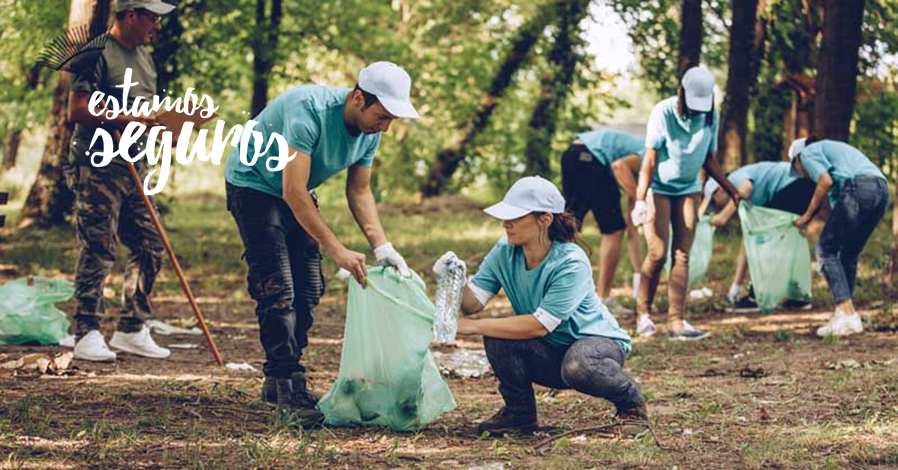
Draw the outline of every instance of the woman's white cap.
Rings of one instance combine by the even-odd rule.
[[[701,67],[692,67],[683,75],[682,82],[685,94],[686,104],[689,109],[700,112],[706,112],[711,111],[713,100],[714,78],[710,71]]]
[[[519,218],[532,212],[545,212],[557,214],[565,211],[565,201],[561,193],[553,183],[538,176],[520,178],[508,191],[501,202],[484,209],[486,213],[500,220],[511,220]]]

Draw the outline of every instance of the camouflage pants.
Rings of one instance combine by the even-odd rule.
[[[99,328],[100,320],[105,311],[103,291],[105,280],[116,260],[116,236],[126,245],[130,252],[125,273],[122,301],[123,306],[118,326],[120,332],[138,332],[151,314],[149,298],[156,276],[162,265],[163,244],[142,201],[141,190],[132,179],[127,168],[120,164],[111,164],[102,168],[83,165],[75,168],[71,183],[75,198],[75,225],[81,250],[75,276],[76,309],[75,313],[76,335],[81,336],[90,330]]]

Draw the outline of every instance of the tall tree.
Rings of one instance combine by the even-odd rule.
[[[720,143],[719,160],[726,169],[731,170],[746,163],[746,142],[750,96],[755,86],[758,74],[759,56],[763,50],[762,42],[757,41],[756,36],[759,32],[757,17],[759,10],[763,12],[766,0],[732,0],[732,23],[730,29],[730,43],[727,78],[725,95],[722,105],[721,122],[719,139]]]
[[[817,137],[847,141],[849,136],[851,120],[853,116],[857,84],[859,49],[862,42],[862,24],[865,0],[824,0],[823,38],[818,58],[817,81],[814,116]]]
[[[66,186],[62,168],[67,164],[69,147],[74,128],[67,120],[67,114],[70,79],[67,73],[62,73],[54,93],[49,136],[47,140],[38,174],[26,199],[18,227],[33,225],[45,227],[64,223],[66,214],[71,212],[73,198],[70,189]],[[72,0],[70,5],[69,22],[70,29],[89,22],[91,35],[95,36],[103,33],[108,27],[112,0]]]
[[[528,138],[524,154],[526,163],[526,173],[542,175],[548,177],[552,176],[549,158],[552,140],[555,134],[559,112],[563,107],[573,82],[575,69],[582,55],[577,50],[583,43],[580,25],[588,10],[589,0],[576,0],[560,4],[557,15],[558,23],[554,43],[548,55],[549,68],[543,76],[540,97],[530,119],[528,130]]]
[[[486,128],[493,113],[512,82],[515,74],[521,69],[526,62],[534,45],[539,39],[548,24],[552,21],[557,5],[563,4],[565,0],[559,0],[542,8],[522,26],[486,92],[483,96],[475,113],[459,127],[449,140],[449,144],[438,153],[430,171],[430,175],[421,188],[422,195],[426,197],[436,196],[442,193],[451,177],[469,153],[477,136]]]
[[[10,131],[3,146],[3,160],[0,166],[0,171],[12,168],[16,165],[17,161],[19,148],[23,131],[23,127],[16,127]],[[33,67],[28,71],[25,85],[28,90],[33,90],[37,87],[40,76],[38,67]]]
[[[180,63],[178,59],[178,53],[181,47],[182,35],[184,31],[182,18],[193,5],[200,2],[196,0],[181,0],[180,5],[177,0],[162,0],[166,2],[178,6],[173,11],[163,17],[161,30],[155,35],[157,39],[152,52],[153,61],[156,65],[157,77],[156,89],[158,94],[161,94],[180,77]]]
[[[269,9],[265,7],[269,4],[268,0],[256,0],[256,28],[252,38],[253,62],[253,89],[251,105],[251,116],[256,117],[267,105],[268,98],[269,78],[277,57],[277,46],[280,30],[280,26],[283,14],[282,0],[271,0]]]
[[[681,17],[680,44],[678,58],[678,79],[690,68],[700,64],[703,36],[702,0],[682,0],[681,5]]]

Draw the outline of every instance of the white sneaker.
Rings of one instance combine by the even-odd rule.
[[[648,315],[643,315],[638,318],[637,323],[637,336],[644,337],[650,337],[654,335],[656,331],[655,325]]]
[[[103,336],[98,330],[91,330],[74,345],[73,357],[76,359],[96,362],[115,361],[117,354],[113,352],[108,348]]]
[[[58,345],[62,347],[68,348],[70,349],[75,347],[75,336],[73,335],[68,335],[59,340]]]
[[[629,309],[620,304],[617,300],[612,298],[610,298],[601,300],[610,313],[615,317],[619,317],[630,316],[633,312]]]
[[[827,324],[817,329],[816,334],[820,337],[824,337],[829,335],[838,336],[846,336],[863,332],[863,326],[861,318],[857,313],[847,315],[841,312],[836,312]]]
[[[144,357],[161,359],[169,357],[170,350],[157,345],[150,334],[149,328],[145,326],[138,332],[132,333],[127,333],[116,331],[111,339],[110,344],[113,348]]]

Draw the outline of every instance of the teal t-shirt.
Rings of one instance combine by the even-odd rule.
[[[311,165],[308,189],[314,189],[338,172],[353,165],[372,166],[380,141],[381,133],[350,135],[343,119],[344,105],[350,89],[343,87],[306,85],[291,89],[277,98],[256,117],[255,121],[260,122],[252,129],[262,133],[262,150],[268,144],[270,133],[276,132],[282,135],[290,146],[311,156]],[[275,142],[266,154],[262,154],[253,166],[248,166],[241,162],[239,149],[235,148],[231,153],[225,167],[225,180],[236,186],[251,188],[281,198],[283,193],[282,171],[269,171],[266,164],[271,155],[278,155],[279,145]],[[249,162],[252,158],[254,140],[251,138],[247,158]]]
[[[749,199],[752,204],[764,207],[771,201],[774,195],[797,179],[790,175],[791,167],[790,162],[759,162],[742,167],[728,175],[728,179],[738,188],[743,181],[750,180],[752,184],[752,191]]]
[[[833,185],[829,193],[829,198],[832,208],[838,201],[845,184],[850,180],[859,176],[872,176],[886,179],[882,172],[860,151],[845,143],[831,140],[822,140],[810,144],[801,151],[799,159],[811,178],[816,184],[824,173],[828,172],[833,180]]]
[[[541,308],[562,322],[542,340],[555,347],[568,347],[578,339],[591,336],[598,336],[616,339],[628,353],[631,348],[631,341],[627,332],[620,328],[616,320],[599,300],[595,292],[590,261],[581,248],[574,243],[554,242],[547,256],[539,266],[531,270],[527,270],[523,248],[510,245],[504,236],[492,249],[483,261],[471,282],[478,287],[494,294],[503,288],[516,314],[532,314]]]
[[[610,166],[613,162],[622,158],[634,154],[638,154],[640,159],[644,156],[645,150],[644,140],[636,136],[626,132],[614,130],[597,130],[578,134],[577,136],[595,157],[598,162],[606,166]]]
[[[715,109],[711,126],[706,124],[706,113],[698,113],[686,119],[680,117],[677,112],[677,96],[660,101],[654,108],[648,121],[645,148],[653,148],[657,150],[657,162],[651,185],[653,192],[664,195],[676,196],[697,193],[701,191],[700,171],[709,152],[717,152],[719,116]]]

